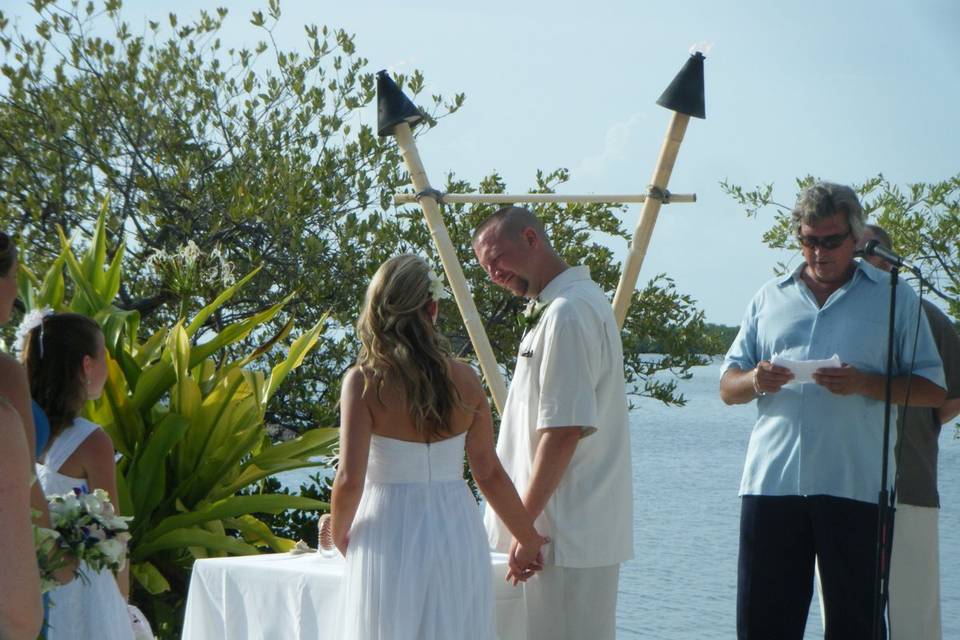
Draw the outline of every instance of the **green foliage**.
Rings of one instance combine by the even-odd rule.
[[[274,533],[284,538],[304,541],[314,548],[318,548],[318,521],[321,514],[329,509],[307,511],[294,509],[278,513],[253,514],[259,519],[269,526]],[[295,490],[282,486],[279,480],[273,477],[266,478],[256,485],[242,491],[242,495],[254,495],[263,493],[289,495],[295,495],[320,501],[329,504],[332,490],[332,478],[316,473],[313,474]]]
[[[61,251],[55,228],[92,230],[96,209],[108,194],[107,227],[113,237],[125,239],[128,252],[121,258],[126,275],[117,306],[138,311],[145,326],[154,331],[182,318],[219,292],[222,281],[188,269],[168,270],[153,254],[178,255],[192,241],[205,258],[220,250],[224,263],[244,274],[263,264],[241,295],[231,298],[200,331],[211,332],[257,313],[263,299],[277,299],[277,283],[296,293],[291,302],[302,321],[313,324],[329,309],[332,320],[301,372],[295,372],[268,416],[270,422],[301,428],[333,421],[339,380],[351,357],[351,341],[338,327],[352,324],[369,264],[396,250],[397,238],[380,231],[382,214],[397,188],[405,184],[395,144],[380,139],[358,116],[375,99],[375,78],[356,51],[352,34],[306,24],[302,51],[283,51],[272,36],[281,11],[276,1],[250,19],[259,41],[249,47],[227,45],[220,37],[227,10],[203,11],[192,21],[173,16],[149,23],[142,33],[123,20],[121,2],[73,2],[35,2],[36,30],[21,30],[19,21],[0,14],[0,41],[4,87],[0,100],[0,226],[15,230],[34,267],[47,266]],[[432,122],[462,104],[460,94],[449,101],[435,95],[424,108]],[[415,97],[424,89],[424,77],[418,71],[397,80]],[[238,341],[227,351],[240,353],[253,347],[254,337]],[[267,324],[279,333],[279,319]]]
[[[116,304],[119,309],[138,311],[145,330],[155,332],[187,316],[221,289],[223,272],[249,273],[262,264],[240,294],[225,301],[198,330],[197,340],[260,312],[262,301],[280,297],[279,283],[293,295],[288,305],[303,322],[314,323],[328,310],[330,320],[300,369],[291,373],[266,415],[267,422],[297,430],[335,422],[340,380],[356,355],[354,324],[368,279],[383,259],[406,250],[437,258],[418,207],[393,208],[392,195],[410,185],[392,139],[379,139],[365,119],[375,95],[375,77],[355,49],[353,35],[329,27],[305,26],[305,44],[296,51],[282,50],[271,33],[281,15],[276,1],[252,15],[251,26],[262,40],[249,48],[234,47],[219,39],[225,8],[185,22],[173,14],[137,35],[123,20],[121,2],[112,0],[89,12],[79,4],[33,3],[40,21],[35,33],[20,32],[16,22],[0,16],[1,67],[8,83],[0,98],[0,225],[15,230],[32,265],[49,265],[60,253],[55,227],[92,230],[94,206],[110,195],[106,208],[107,234],[125,240],[128,249],[120,258],[125,275]],[[638,393],[679,403],[673,383],[651,380],[654,373],[667,368],[681,375],[715,349],[693,302],[660,275],[636,294],[626,325],[628,378]],[[538,206],[564,258],[585,265],[612,298],[620,269],[608,242],[630,237],[620,223],[618,206]],[[500,363],[512,371],[518,334],[514,320],[520,302],[490,285],[473,258],[469,241],[473,225],[493,210],[490,206],[447,207],[445,218]],[[464,104],[462,93],[450,99],[432,95],[419,106],[428,114],[428,129]],[[471,353],[463,326],[452,306],[444,309],[443,327],[466,357]],[[475,186],[449,175],[447,191],[505,191],[501,177],[492,174]],[[533,192],[547,192],[568,179],[565,169],[538,175]],[[236,358],[258,346],[259,334],[249,333],[224,348]],[[416,101],[426,85],[422,73],[395,78]],[[197,243],[200,267],[182,260],[189,242]],[[667,358],[645,358],[641,346],[662,345]],[[276,316],[261,326],[275,335],[282,335],[284,321]]]
[[[730,326],[707,323],[706,330],[711,337],[716,341],[718,348],[714,355],[722,355],[726,353],[736,337],[739,330],[739,326]]]
[[[135,581],[134,600],[149,614],[164,637],[176,634],[179,625],[175,618],[185,599],[190,567],[195,558],[289,550],[294,541],[275,535],[264,522],[251,514],[328,509],[327,503],[314,498],[262,491],[246,496],[237,492],[282,471],[316,465],[311,458],[328,453],[337,436],[337,429],[315,429],[283,444],[272,444],[264,426],[265,411],[281,382],[305,359],[323,329],[322,320],[286,347],[270,337],[265,342],[272,347],[239,359],[228,358],[223,350],[243,338],[263,339],[261,327],[279,314],[284,303],[273,304],[198,341],[199,330],[223,303],[239,293],[251,276],[241,279],[188,322],[179,321],[141,339],[139,313],[114,307],[112,301],[122,283],[123,244],[108,258],[104,208],[86,252],[78,258],[64,236],[60,254],[42,279],[23,267],[19,293],[29,307],[51,307],[90,315],[102,325],[109,354],[107,382],[101,398],[87,406],[86,415],[109,433],[120,456],[116,466],[121,513],[132,516],[131,573]],[[272,367],[253,366],[255,356],[275,360]]]
[[[960,319],[960,174],[939,182],[911,183],[902,187],[892,183],[881,174],[853,186],[859,195],[869,221],[882,227],[891,235],[894,251],[922,268],[925,274],[938,287],[934,294],[939,296],[955,319]],[[769,208],[773,208],[773,224],[764,235],[764,241],[773,248],[798,248],[790,221],[791,207],[774,199],[772,183],[749,190],[723,181],[721,187],[754,217]],[[809,175],[796,180],[797,192],[814,183],[816,179]],[[785,272],[787,265],[780,264],[778,269]]]

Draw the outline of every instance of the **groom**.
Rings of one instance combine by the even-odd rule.
[[[521,340],[518,360],[502,416],[497,451],[539,531],[553,541],[545,549],[544,569],[523,585],[529,639],[614,639],[619,564],[633,557],[632,520],[632,479],[621,337],[608,300],[584,266],[569,267],[553,249],[542,224],[527,208],[504,207],[483,222],[474,232],[473,247],[479,262],[495,284],[530,300],[525,315],[527,328]],[[484,519],[492,547],[511,554],[509,578],[524,580],[532,575],[513,560],[516,542],[489,507]]]

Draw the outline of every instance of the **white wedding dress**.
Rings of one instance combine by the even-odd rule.
[[[333,637],[349,640],[492,640],[495,636],[491,559],[480,510],[463,477],[465,434],[427,444],[372,435],[365,488],[349,537],[337,632]]]
[[[49,592],[50,602],[48,640],[134,640],[134,632],[127,606],[120,592],[115,578],[109,570],[95,572],[82,563],[79,571],[84,575]],[[49,447],[42,464],[37,464],[37,475],[45,496],[61,495],[79,488],[85,492],[89,489],[85,479],[71,477],[59,473],[60,467],[74,452],[99,426],[79,417],[58,435]],[[116,498],[111,496],[112,501],[116,503]]]

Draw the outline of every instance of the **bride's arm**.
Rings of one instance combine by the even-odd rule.
[[[332,525],[334,542],[341,553],[345,555],[349,539],[349,533],[363,492],[372,430],[372,416],[363,399],[364,375],[358,368],[353,368],[346,375],[342,385],[340,403],[341,412],[339,465],[333,485],[331,505]]]
[[[473,478],[489,504],[504,523],[520,546],[516,556],[519,564],[525,567],[538,559],[540,547],[549,541],[536,531],[533,520],[520,498],[513,483],[504,469],[495,451],[491,411],[479,380],[471,370],[469,397],[474,399],[474,419],[468,432],[466,446],[468,460]]]

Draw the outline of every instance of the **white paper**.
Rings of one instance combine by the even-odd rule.
[[[842,366],[842,362],[836,353],[830,359],[812,360],[792,360],[781,356],[778,354],[771,357],[771,364],[789,369],[793,373],[794,379],[789,383],[808,383],[813,382],[812,374],[818,369],[825,368],[837,368]]]

